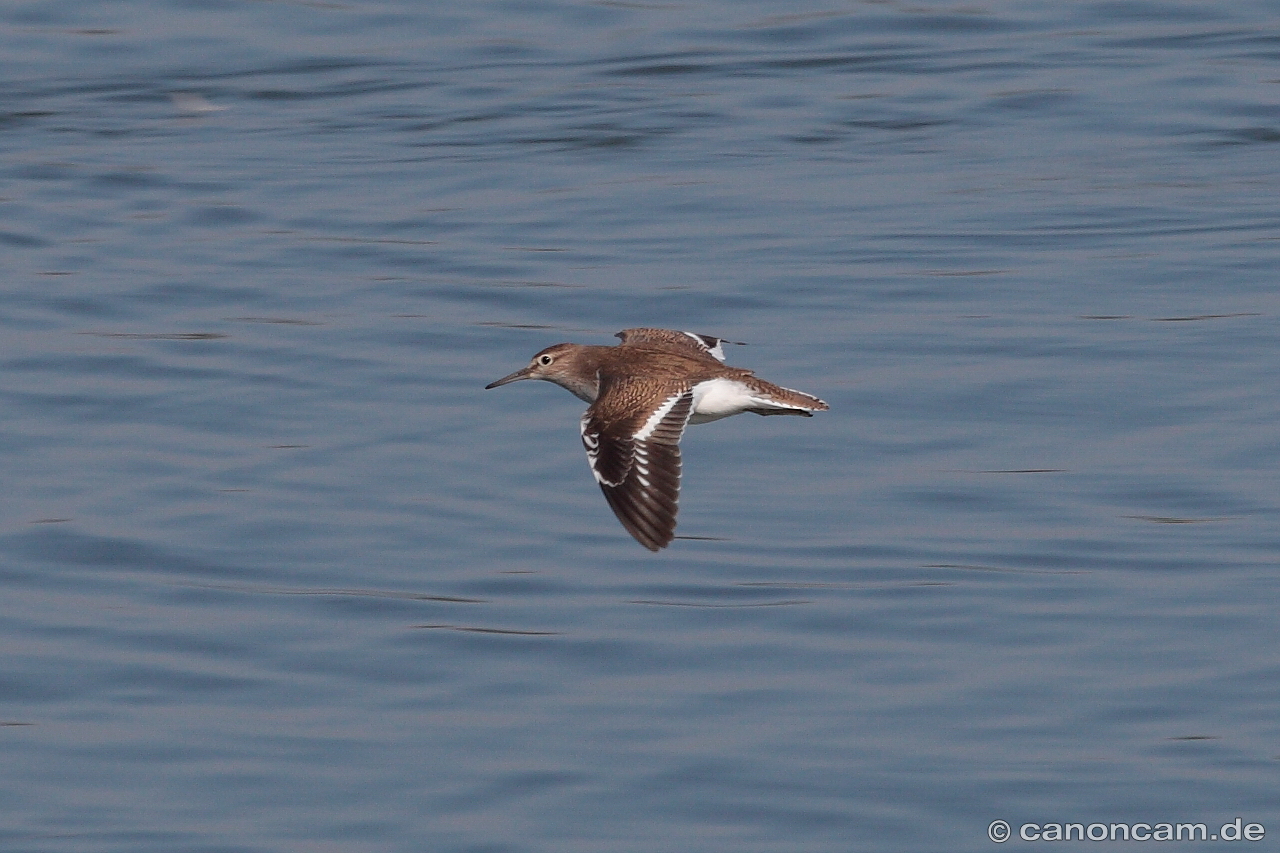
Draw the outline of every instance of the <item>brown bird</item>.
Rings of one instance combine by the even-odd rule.
[[[593,473],[615,515],[634,538],[653,552],[667,546],[674,537],[681,469],[679,442],[687,424],[705,423],[749,411],[761,415],[794,415],[807,417],[830,407],[817,397],[768,383],[747,370],[724,365],[723,339],[687,332],[639,327],[618,332],[619,346],[592,346],[569,343],[556,344],[536,354],[528,366],[485,386],[489,389],[527,378],[554,382],[590,404],[581,421],[581,436]]]

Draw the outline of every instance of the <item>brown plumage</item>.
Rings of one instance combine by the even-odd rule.
[[[801,415],[828,409],[827,404],[816,397],[761,380],[748,370],[723,365],[723,339],[673,330],[638,328],[617,333],[622,343],[615,347],[557,344],[538,352],[528,366],[486,386],[492,388],[527,378],[555,382],[590,404],[581,421],[581,436],[594,475],[614,513],[632,536],[652,551],[665,547],[674,539],[681,468],[679,441],[688,423],[704,423],[747,411],[763,415]]]

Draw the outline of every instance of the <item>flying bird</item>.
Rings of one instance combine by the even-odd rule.
[[[562,342],[538,352],[527,366],[486,386],[487,390],[521,380],[536,379],[553,382],[590,404],[581,420],[581,436],[592,471],[608,503],[626,530],[643,546],[654,552],[667,546],[674,538],[681,471],[679,442],[687,425],[706,423],[745,412],[767,416],[790,415],[809,417],[830,407],[816,396],[774,385],[755,376],[752,371],[726,365],[722,339],[688,332],[638,327],[618,332],[618,346],[593,346]]]

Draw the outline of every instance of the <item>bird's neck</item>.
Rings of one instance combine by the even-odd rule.
[[[573,359],[567,370],[551,379],[556,383],[587,403],[594,403],[599,393],[599,370],[606,357],[616,347],[594,346],[583,346],[574,352]]]

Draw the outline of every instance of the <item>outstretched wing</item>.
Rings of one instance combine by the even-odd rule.
[[[726,360],[722,344],[739,344],[739,342],[729,341],[721,338],[682,331],[648,328],[625,329],[615,335],[622,340],[622,346],[633,345],[641,345],[678,351],[686,355],[694,355],[709,356],[722,363]]]
[[[693,396],[690,388],[676,388],[655,410],[648,407],[620,418],[617,411],[600,411],[595,404],[584,414],[581,424],[582,441],[594,476],[601,488],[609,505],[625,528],[643,546],[653,551],[666,547],[674,537],[681,470],[679,442],[691,415]],[[621,397],[611,395],[615,402]]]

